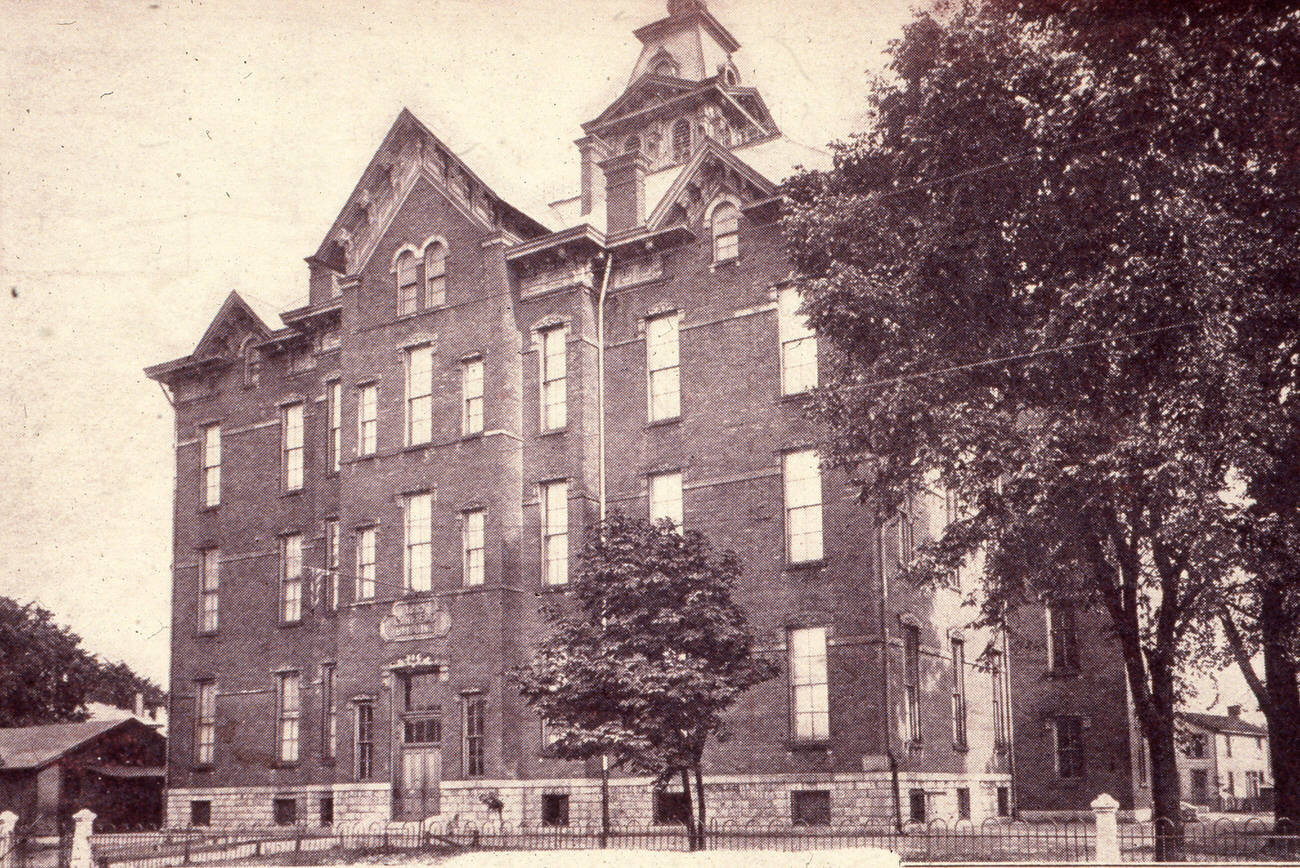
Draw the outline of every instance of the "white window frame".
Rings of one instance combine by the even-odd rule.
[[[817,340],[805,317],[798,314],[802,301],[799,291],[795,286],[785,286],[778,291],[778,336],[780,348],[780,363],[781,395],[801,394],[817,387],[818,383]]]
[[[213,764],[215,751],[216,713],[216,682],[212,680],[196,681],[196,693],[195,742],[194,761],[196,765],[206,766]]]
[[[340,380],[332,380],[327,385],[327,466],[327,474],[333,475],[338,473],[341,465],[342,441],[342,385]]]
[[[432,441],[433,421],[433,347],[427,344],[406,349],[404,366],[405,378],[405,445],[410,446],[427,444]]]
[[[462,695],[462,773],[465,778],[484,777],[486,769],[486,731],[487,705],[486,698],[480,692],[469,692]],[[478,752],[478,767],[474,768],[473,753],[476,743]]]
[[[374,599],[375,593],[377,562],[377,526],[357,528],[355,539],[357,569],[354,588],[354,600],[360,601]]]
[[[968,725],[965,674],[966,664],[964,639],[957,637],[951,637],[953,676],[952,692],[953,744],[961,749],[968,746]]]
[[[377,454],[378,398],[379,383],[375,382],[361,384],[357,387],[358,397],[357,422],[358,428],[357,455],[362,457]]]
[[[647,388],[647,412],[649,422],[655,422],[679,418],[681,414],[680,353],[680,323],[679,312],[674,311],[646,318],[645,325]]]
[[[403,503],[403,564],[404,586],[408,592],[427,592],[432,590],[432,553],[433,549],[432,528],[432,515],[433,497],[429,491],[405,495]]]
[[[569,528],[568,505],[568,480],[555,480],[541,483],[539,503],[541,518],[541,539],[542,545],[541,558],[542,584],[549,586],[560,586],[568,583],[568,540]]]
[[[371,700],[367,699],[354,702],[353,750],[354,760],[354,778],[358,781],[367,781],[372,779],[374,774],[374,759],[375,703]]]
[[[486,511],[481,508],[463,512],[461,525],[463,558],[462,569],[463,586],[476,586],[485,584],[485,523]]]
[[[297,671],[277,672],[276,695],[276,756],[279,763],[291,764],[299,761],[301,753],[300,731],[301,717],[301,673]]]
[[[221,427],[219,422],[202,426],[201,431],[201,469],[202,503],[204,507],[217,507],[220,503],[221,473]]]
[[[324,559],[327,574],[325,581],[326,607],[330,610],[337,610],[339,603],[341,528],[340,521],[336,518],[325,519],[324,528],[325,554]]]
[[[538,332],[540,429],[545,432],[563,430],[567,425],[567,328],[562,324],[543,329]]]
[[[283,491],[288,492],[300,491],[304,485],[305,432],[305,409],[303,403],[299,402],[281,406],[282,448],[282,469]]]
[[[728,201],[721,201],[714,207],[710,219],[712,239],[713,263],[718,264],[739,259],[739,232],[740,210],[735,203]],[[718,216],[721,211],[723,216]]]
[[[287,534],[280,537],[280,622],[284,624],[293,624],[301,622],[303,615],[303,538],[301,534]]]
[[[829,702],[826,627],[792,628],[788,633],[788,650],[791,740],[797,742],[822,742],[829,739]]]
[[[215,634],[219,628],[220,549],[214,547],[201,549],[199,564],[199,593],[200,597],[199,614],[199,633],[205,635]]]
[[[420,308],[423,258],[413,250],[407,249],[399,253],[394,262],[394,269],[397,297],[397,316],[405,316],[418,312]]]
[[[679,470],[650,475],[648,481],[649,520],[654,523],[666,517],[671,520],[676,531],[683,531],[683,499],[682,474]]]
[[[324,759],[335,759],[337,752],[337,716],[335,690],[336,686],[336,664],[332,663],[321,664],[321,687],[322,755]]]
[[[922,733],[920,715],[920,630],[916,625],[903,623],[904,654],[904,706],[907,741],[918,744],[922,739]]]
[[[484,362],[482,357],[466,358],[462,363],[462,435],[472,435],[482,433],[484,425]]]
[[[824,559],[823,514],[823,489],[818,454],[813,448],[788,452],[782,455],[782,476],[785,522],[786,559],[789,564],[814,563]],[[815,485],[807,482],[815,477]]]
[[[428,244],[423,253],[424,277],[424,306],[426,310],[444,306],[446,302],[446,270],[447,248],[440,242],[435,241]]]

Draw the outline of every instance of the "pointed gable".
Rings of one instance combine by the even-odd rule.
[[[261,318],[237,292],[231,291],[190,355],[144,369],[147,376],[164,383],[172,381],[176,376],[193,374],[214,364],[232,361],[250,336],[259,343],[270,339],[274,333]]]
[[[721,144],[707,138],[690,161],[677,173],[665,190],[661,182],[652,186],[652,178],[647,178],[647,205],[651,209],[646,220],[647,229],[654,231],[679,223],[693,223],[699,220],[707,206],[721,195],[728,194],[747,204],[769,199],[777,193],[778,186],[747,164]],[[658,173],[666,177],[673,173]]]

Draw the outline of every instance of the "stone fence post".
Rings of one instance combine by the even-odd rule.
[[[0,812],[0,868],[14,868],[17,864],[17,854],[13,852],[17,839],[16,835],[17,815],[11,811]]]
[[[1095,860],[1096,864],[1116,864],[1120,862],[1120,853],[1118,837],[1117,814],[1119,803],[1107,793],[1102,793],[1090,804],[1095,816],[1096,831]]]
[[[70,857],[69,868],[94,868],[90,840],[96,814],[87,807],[73,814],[74,826]]]

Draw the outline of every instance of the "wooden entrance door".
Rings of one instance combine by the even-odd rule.
[[[441,775],[441,749],[437,747],[422,747],[404,746],[402,752],[402,775],[399,793],[399,815],[402,819],[413,820],[423,819],[440,813],[439,796],[439,787]]]

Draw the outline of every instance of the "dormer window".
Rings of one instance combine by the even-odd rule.
[[[442,306],[446,301],[446,262],[447,248],[440,240],[430,239],[421,249],[416,250],[413,245],[406,247],[397,257],[394,264],[394,272],[396,276],[398,316],[402,316]]]
[[[736,87],[739,83],[738,75],[735,70],[731,68],[727,68],[724,72],[723,77],[727,86]]]
[[[677,64],[671,59],[666,56],[657,61],[654,67],[654,74],[659,76],[670,77],[677,77],[679,70]]]
[[[714,263],[726,262],[738,258],[739,246],[739,212],[736,206],[730,202],[721,202],[714,210],[712,216],[713,258]]]
[[[674,159],[682,162],[690,156],[692,147],[692,133],[691,124],[688,119],[683,118],[674,123],[672,130],[672,144]]]

